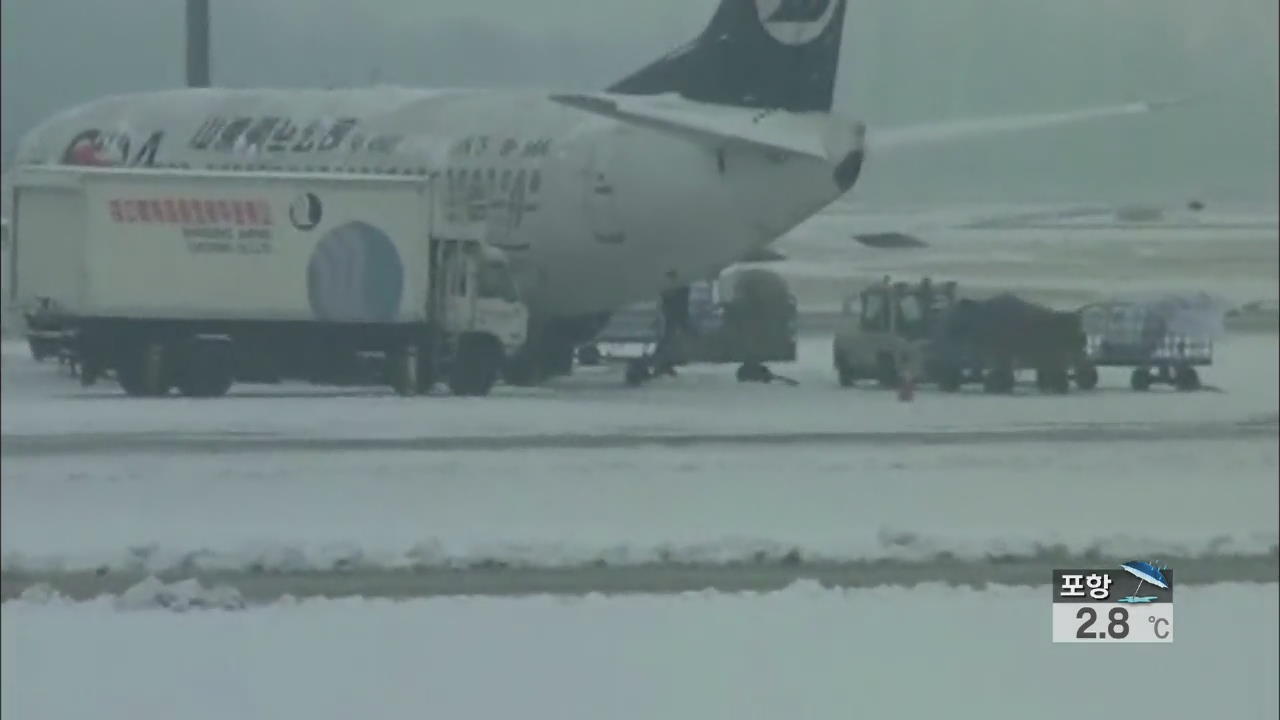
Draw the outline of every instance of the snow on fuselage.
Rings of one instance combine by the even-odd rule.
[[[494,213],[495,242],[510,253],[533,310],[545,316],[579,316],[612,310],[631,302],[652,298],[671,285],[704,278],[775,239],[840,195],[829,164],[814,158],[726,146],[628,124],[565,106],[538,92],[371,88],[346,90],[178,90],[106,98],[60,113],[29,133],[19,151],[17,163],[171,167],[239,171],[299,171],[442,176],[451,207]]]

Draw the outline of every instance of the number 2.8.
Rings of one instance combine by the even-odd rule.
[[[1112,608],[1108,614],[1109,622],[1106,633],[1098,632],[1086,632],[1097,620],[1096,611],[1090,607],[1083,607],[1077,612],[1076,619],[1084,619],[1075,636],[1080,639],[1095,639],[1109,637],[1120,639],[1127,637],[1129,630],[1127,609],[1120,607]]]

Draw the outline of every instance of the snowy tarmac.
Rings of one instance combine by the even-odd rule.
[[[922,390],[910,404],[873,388],[841,389],[830,366],[830,333],[802,337],[799,362],[773,367],[801,385],[738,385],[731,366],[696,366],[642,388],[625,388],[618,368],[590,368],[537,389],[498,388],[490,398],[399,398],[387,390],[245,385],[221,400],[128,399],[110,382],[86,390],[16,342],[3,343],[0,412],[0,710],[6,717],[187,718],[511,717],[1074,717],[1094,709],[1184,717],[1274,718],[1280,709],[1277,589],[1280,585],[1280,336],[1273,329],[1224,337],[1201,392],[1131,392],[1125,370],[1103,370],[1100,389],[1052,398],[1022,386],[1013,398]],[[921,233],[931,249],[882,255],[852,244],[838,206],[784,240],[785,271],[805,307],[828,315],[847,286],[891,271],[962,279],[962,290],[1014,289],[1041,301],[1080,305],[1121,286],[1153,290],[1219,290],[1236,303],[1276,300],[1276,223],[1205,217],[1197,229],[1134,231],[1101,223],[1032,228],[908,215],[865,218]],[[1155,561],[1176,571],[1178,634],[1173,645],[1095,648],[1050,644],[1050,581],[1052,569],[1111,567],[1132,559]]]
[[[1014,398],[922,391],[911,404],[875,388],[840,389],[827,365],[828,339],[805,338],[799,363],[777,369],[801,381],[800,387],[739,385],[729,366],[699,366],[641,389],[624,388],[617,369],[589,369],[539,390],[500,388],[491,398],[401,398],[380,390],[249,386],[220,401],[127,399],[110,385],[84,390],[50,365],[31,362],[21,344],[5,344],[2,596],[8,599],[43,581],[76,598],[123,590],[148,575],[234,585],[257,603],[289,595],[410,597],[458,593],[509,594],[774,589],[803,577],[848,587],[935,582],[972,585],[1044,583],[1051,568],[1153,555],[1184,565],[1183,583],[1277,580],[1277,337],[1269,333],[1226,337],[1206,378],[1215,391],[1132,393],[1121,371],[1105,371],[1101,390],[1054,398],[1023,387]],[[1137,506],[1153,520],[1134,519]]]
[[[85,389],[51,363],[35,364],[21,341],[3,343],[0,595],[7,599],[42,581],[76,598],[123,590],[147,576],[233,584],[255,603],[291,595],[438,595],[773,589],[806,576],[846,587],[943,582],[973,586],[1046,582],[1052,567],[1155,556],[1181,565],[1184,582],[1277,581],[1280,335],[1263,330],[1221,338],[1203,392],[1130,392],[1126,369],[1103,369],[1100,388],[1058,398],[1021,386],[1013,397],[922,390],[910,404],[876,388],[841,389],[830,366],[830,333],[802,336],[797,363],[773,366],[800,386],[738,384],[731,366],[693,366],[641,388],[626,388],[619,367],[585,368],[537,389],[497,388],[490,398],[399,398],[386,389],[243,385],[219,400],[125,398],[110,381]],[[1079,305],[1120,286],[1155,291],[1210,291],[1237,303],[1277,298],[1276,215],[1206,215],[1146,229],[1102,224],[1094,213],[1061,210],[1010,216],[1007,209],[849,215],[839,203],[778,243],[790,259],[773,266],[788,276],[805,312],[829,312],[840,288],[892,272],[960,279],[962,293],[1012,289],[1045,302]],[[918,233],[930,247],[888,252],[860,246],[850,235],[878,225]]]

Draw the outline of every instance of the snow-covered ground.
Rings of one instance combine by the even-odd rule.
[[[724,595],[712,592],[624,597],[445,598],[409,601],[309,600],[238,611],[121,610],[112,598],[78,604],[14,601],[1,608],[0,704],[5,718],[129,720],[166,717],[254,720],[273,718],[633,718],[1078,718],[1084,716],[1273,720],[1278,708],[1278,585],[1228,584],[1176,589],[1173,644],[1099,647],[1051,644],[1049,590],[994,587],[981,591],[930,586],[841,591],[802,582],[777,593]]]
[[[761,557],[902,562],[966,558],[992,568],[1059,544],[1080,567],[1099,557],[1197,558],[1199,577],[1177,589],[1178,640],[1171,646],[1052,646],[1048,589],[912,587],[826,590],[804,583],[770,594],[419,599],[401,603],[366,599],[285,601],[233,611],[136,610],[161,591],[167,605],[189,603],[188,586],[138,585],[124,596],[74,604],[31,590],[0,608],[0,705],[6,717],[555,717],[1076,717],[1101,710],[1124,716],[1271,718],[1277,716],[1277,587],[1280,337],[1264,333],[1225,337],[1201,393],[1131,393],[1124,371],[1104,371],[1101,390],[1062,397],[921,393],[909,404],[876,390],[840,390],[830,368],[830,337],[805,338],[798,363],[773,368],[800,381],[800,387],[738,385],[730,367],[694,367],[638,390],[624,387],[617,369],[590,369],[538,389],[499,388],[491,398],[400,398],[380,390],[247,385],[216,401],[126,399],[110,384],[85,390],[11,341],[2,346],[0,583],[20,573],[102,567],[198,574],[208,568],[247,582],[246,570],[338,570],[469,565],[487,560],[534,567],[596,564],[721,563]],[[1031,290],[1034,297],[1075,305],[1106,292],[1207,290],[1241,303],[1278,297],[1275,223],[1203,216],[1199,230],[960,228],[1008,210],[845,217],[839,205],[785,239],[786,271],[807,309],[835,306],[849,280],[928,273],[970,288]],[[874,251],[847,238],[872,229],[917,232],[933,246],[921,251]],[[1212,570],[1246,556],[1263,584],[1225,585]],[[234,588],[203,600],[240,608]]]
[[[1114,372],[1103,379],[1112,389],[1063,397],[919,394],[912,404],[880,390],[839,390],[825,365],[826,340],[806,341],[796,367],[778,369],[801,379],[801,387],[738,385],[730,368],[701,367],[641,389],[624,388],[614,372],[592,372],[534,391],[505,390],[488,399],[400,398],[387,394],[248,387],[241,396],[210,401],[125,399],[110,387],[87,392],[6,345],[3,408],[5,455],[0,507],[4,569],[174,566],[186,562],[209,568],[445,565],[488,560],[555,566],[600,560],[621,565],[665,558],[703,561],[799,551],[808,558],[925,558],[937,555],[1029,554],[1057,542],[1076,552],[1208,554],[1266,553],[1277,545],[1277,339],[1273,334],[1229,337],[1205,378],[1223,392],[1134,394]],[[403,438],[404,445],[345,445],[355,439]],[[694,434],[700,443],[664,444]]]
[[[663,449],[472,451],[452,453],[409,451],[146,455],[88,459],[82,456],[6,460],[3,494],[3,569],[167,568],[314,570],[472,565],[485,561],[555,567],[600,562],[623,565],[668,561],[725,562],[797,552],[808,560],[876,559],[927,560],[946,552],[964,558],[1031,556],[1057,543],[1072,551],[1189,557],[1272,553],[1277,543],[1277,449],[1275,441],[1246,439],[1197,442],[995,443],[931,446],[704,447]]]

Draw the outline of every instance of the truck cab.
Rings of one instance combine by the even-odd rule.
[[[947,312],[955,300],[955,282],[950,282],[935,286],[928,277],[917,283],[893,282],[888,277],[856,294],[858,312],[854,312],[854,296],[846,296],[843,305],[844,320],[834,339],[833,359],[841,385],[852,386],[858,379],[876,379],[883,386],[897,386],[905,373],[918,378],[922,372],[925,348],[940,318]]]

